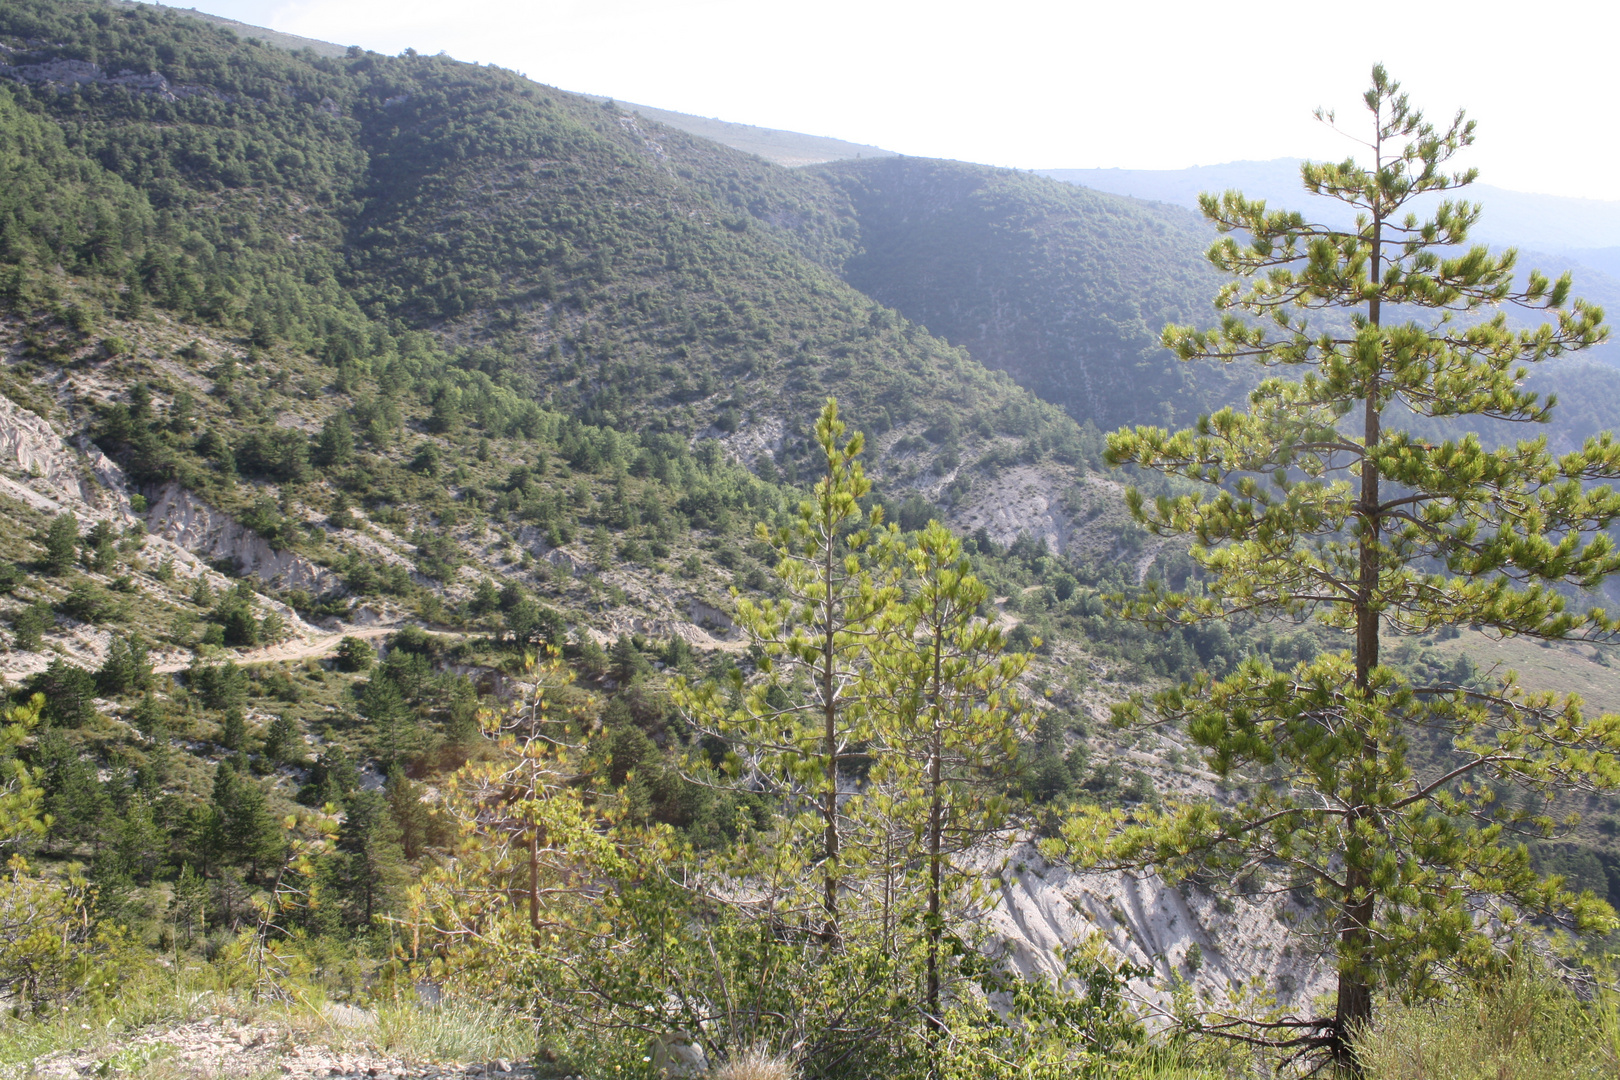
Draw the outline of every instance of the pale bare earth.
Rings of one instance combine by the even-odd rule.
[[[1308,914],[1288,900],[1267,896],[1241,898],[1223,906],[1207,893],[1169,885],[1153,873],[1103,872],[1083,873],[1050,864],[1028,843],[1019,843],[1000,853],[1002,885],[981,923],[1005,949],[1008,960],[1022,975],[1041,973],[1060,979],[1064,969],[1057,952],[1099,934],[1112,956],[1153,971],[1151,980],[1132,980],[1131,991],[1151,1012],[1168,1008],[1171,998],[1164,988],[1184,979],[1206,1003],[1231,1002],[1235,993],[1259,973],[1282,1007],[1308,1007],[1313,998],[1332,989],[1332,971],[1299,943],[1288,927],[1305,920]]]
[[[345,627],[328,633],[320,633],[303,640],[290,640],[260,649],[243,651],[232,657],[239,662],[249,664],[293,661],[326,656],[335,651],[344,637],[372,640],[384,637],[401,629],[399,624]],[[168,661],[152,665],[156,673],[182,672],[191,666],[191,660],[182,661]],[[428,631],[438,636],[459,637],[464,635],[443,632]]]
[[[87,1076],[146,1075],[172,1080],[223,1080],[227,1078],[278,1077],[305,1080],[346,1077],[370,1080],[519,1080],[534,1074],[528,1065],[502,1060],[472,1064],[412,1060],[382,1052],[369,1044],[368,1035],[375,1034],[376,1020],[367,1011],[347,1006],[330,1006],[326,1019],[284,1024],[261,1020],[243,1021],[219,1014],[174,1027],[132,1033],[118,1032],[81,1049],[46,1056],[24,1067],[0,1068],[0,1078],[79,1078]]]

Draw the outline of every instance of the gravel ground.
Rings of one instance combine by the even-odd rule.
[[[305,1038],[285,1028],[216,1016],[172,1028],[132,1034],[119,1042],[45,1056],[21,1070],[0,1070],[0,1075],[25,1078],[146,1077],[156,1080],[222,1080],[226,1078],[363,1078],[373,1080],[526,1080],[534,1074],[526,1064],[502,1060],[475,1064],[409,1061],[361,1048],[340,1050]]]

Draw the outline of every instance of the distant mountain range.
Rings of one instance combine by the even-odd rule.
[[[1552,267],[1589,268],[1616,280],[1598,283],[1579,273],[1581,283],[1599,286],[1596,291],[1620,299],[1620,202],[1534,194],[1477,183],[1466,190],[1468,199],[1484,204],[1485,213],[1476,231],[1477,239],[1499,247],[1512,246],[1554,258]],[[1306,195],[1299,186],[1299,158],[1282,158],[1265,161],[1240,161],[1175,170],[1100,169],[1040,169],[1038,174],[1099,191],[1196,209],[1198,193],[1235,188],[1274,204],[1318,209],[1326,219],[1349,223],[1334,202]],[[840,139],[702,117],[618,100],[618,107],[653,121],[791,167],[849,160],[903,156],[893,151]],[[309,49],[325,57],[346,53],[345,46],[284,33],[189,9],[168,9],[289,50]],[[585,95],[601,103],[613,99]],[[128,6],[141,6],[129,0],[119,0]]]
[[[1461,196],[1485,207],[1474,238],[1499,247],[1511,246],[1552,256],[1620,278],[1620,202],[1573,198],[1513,191],[1486,184],[1474,184]],[[1242,161],[1177,170],[1088,169],[1036,170],[1046,176],[1106,192],[1196,209],[1199,192],[1236,189],[1272,204],[1316,212],[1329,222],[1348,225],[1350,216],[1335,200],[1309,195],[1300,188],[1298,157],[1265,161]]]

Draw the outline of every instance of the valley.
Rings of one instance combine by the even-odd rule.
[[[736,1080],[752,1054],[781,1076],[940,1075],[942,1010],[961,1033],[955,1076],[987,1076],[1002,1057],[1154,1070],[1152,1041],[1191,1017],[1308,1015],[1333,994],[1335,907],[1282,857],[1240,865],[1085,862],[1074,821],[1126,823],[1195,806],[1216,817],[1288,784],[1276,763],[1228,767],[1198,724],[1126,724],[1130,704],[1186,683],[1305,671],[1351,645],[1344,627],[1311,608],[1156,621],[1143,608],[1170,592],[1214,596],[1199,538],[1148,521],[1194,487],[1120,458],[1107,433],[1142,425],[1173,430],[1253,400],[1260,378],[1241,364],[1173,356],[1163,326],[1213,330],[1222,277],[1203,255],[1217,234],[1189,208],[1044,176],[697,118],[568,92],[442,54],[385,56],[147,4],[17,0],[0,9],[0,678],[8,699],[0,739],[0,998],[18,1025],[0,1038],[0,1075],[418,1075],[653,1076],[675,1045]],[[1528,690],[1580,695],[1591,713],[1620,712],[1620,656],[1608,642],[1501,640],[1466,625],[1386,641],[1390,672],[1481,695],[1509,668]],[[1534,833],[1530,796],[1501,843],[1608,903],[1620,903],[1618,807],[1603,784],[1546,800],[1581,820]],[[1531,385],[1565,399],[1542,433],[1562,455],[1620,424],[1620,379],[1600,345],[1538,370]],[[914,663],[930,595],[960,606],[933,677]],[[1434,442],[1476,427],[1493,447],[1520,433],[1497,420],[1442,416],[1413,424]],[[1425,778],[1448,768],[1462,744],[1419,733],[1410,756]],[[1215,1055],[1174,1075],[1234,1076],[1242,1054]],[[937,703],[952,693],[971,722],[947,739]],[[1555,586],[1583,616],[1614,579],[1585,590]],[[1589,959],[1610,954],[1613,930],[1589,936]]]

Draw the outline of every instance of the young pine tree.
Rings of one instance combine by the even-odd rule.
[[[920,890],[927,906],[921,921],[924,957],[923,1013],[930,1061],[935,1061],[945,1031],[942,986],[948,907],[975,876],[953,860],[1006,822],[1011,808],[1003,790],[1008,773],[1016,764],[1019,740],[1028,724],[1028,711],[1013,686],[1029,665],[1029,654],[1008,652],[1001,628],[977,615],[990,591],[973,575],[959,540],[939,521],[929,521],[903,555],[908,599],[889,608],[884,633],[874,641],[862,685],[863,696],[876,703],[872,729],[881,748],[873,775],[885,816],[903,823],[911,835],[904,852],[921,867]]]
[[[62,575],[71,570],[76,561],[79,538],[79,526],[76,517],[70,512],[64,512],[53,519],[42,535],[41,542],[44,549],[44,567],[52,575]]]
[[[679,703],[704,727],[716,729],[737,750],[739,767],[750,773],[750,781],[815,807],[824,942],[840,941],[839,900],[843,882],[844,832],[852,801],[840,798],[858,744],[869,734],[858,684],[883,612],[898,597],[889,569],[867,565],[862,559],[881,524],[881,510],[875,507],[865,529],[859,500],[871,491],[859,460],[865,440],[858,431],[844,441],[846,426],[839,418],[836,401],[829,399],[814,426],[826,470],[790,525],[772,531],[761,523],[757,537],[778,552],[776,572],[784,587],[782,599],[739,598],[737,621],[762,654],[769,677],[737,695],[738,707],[732,709],[712,691],[676,690]]]
[[[348,925],[358,933],[372,928],[376,918],[391,911],[407,879],[399,827],[390,811],[389,800],[381,791],[354,791],[343,800],[344,821],[335,847],[340,857],[336,879]]]
[[[1181,593],[1152,593],[1130,613],[1167,627],[1246,613],[1314,620],[1349,632],[1351,646],[1282,671],[1253,656],[1221,680],[1205,676],[1154,698],[1156,720],[1182,725],[1216,773],[1267,776],[1236,802],[1082,814],[1065,829],[1068,852],[1093,865],[1155,865],[1172,874],[1197,870],[1217,880],[1254,871],[1315,889],[1333,920],[1322,929],[1337,946],[1338,995],[1332,1015],[1267,1028],[1276,1043],[1325,1049],[1354,1068],[1350,1037],[1371,1020],[1374,991],[1385,985],[1416,995],[1436,986],[1445,967],[1488,952],[1484,912],[1510,925],[1516,912],[1599,932],[1617,925],[1608,904],[1538,877],[1516,832],[1539,835],[1552,827],[1494,801],[1497,785],[1518,785],[1538,797],[1620,784],[1620,717],[1588,718],[1576,702],[1524,694],[1510,684],[1482,690],[1446,682],[1417,686],[1380,660],[1381,639],[1458,625],[1552,639],[1611,633],[1617,624],[1600,610],[1571,611],[1565,596],[1620,569],[1620,556],[1603,530],[1620,516],[1620,495],[1597,483],[1620,477],[1620,446],[1607,433],[1559,456],[1540,438],[1492,448],[1472,433],[1434,444],[1397,427],[1402,415],[1545,423],[1553,403],[1523,389],[1524,366],[1603,341],[1602,311],[1570,297],[1570,282],[1531,272],[1516,283],[1514,253],[1464,246],[1480,207],[1447,198],[1420,218],[1412,201],[1469,184],[1475,172],[1445,172],[1446,161],[1474,140],[1472,121],[1431,126],[1379,66],[1363,99],[1371,115],[1370,162],[1302,165],[1304,187],[1355,209],[1354,228],[1323,226],[1232,193],[1202,197],[1203,212],[1223,234],[1208,257],[1235,278],[1217,299],[1226,316],[1216,330],[1167,327],[1163,342],[1183,359],[1247,360],[1279,372],[1252,391],[1247,412],[1225,409],[1176,434],[1146,426],[1110,435],[1108,458],[1206,486],[1205,495],[1129,496],[1133,514],[1157,535],[1189,537],[1204,578]],[[1408,754],[1412,733],[1424,733],[1446,747],[1433,764],[1418,768]],[[1531,310],[1531,326],[1515,330],[1498,310],[1505,303]],[[1343,311],[1342,322],[1310,323],[1318,311]],[[1127,722],[1143,715],[1140,702],[1119,711]]]

